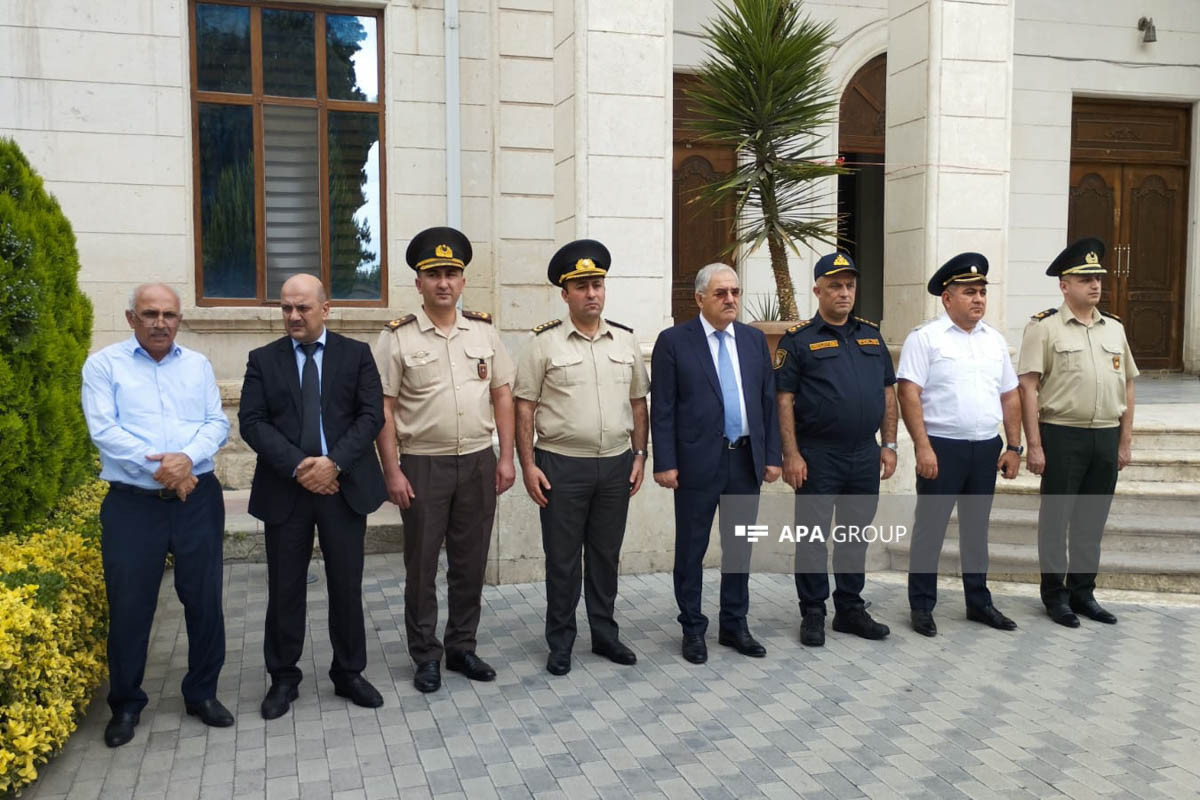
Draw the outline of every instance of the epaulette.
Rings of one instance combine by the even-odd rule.
[[[486,312],[482,312],[467,310],[463,309],[461,313],[464,318],[485,322],[492,325],[492,318],[490,314]]]
[[[631,327],[618,322],[616,322],[610,319],[605,319],[605,322],[610,325],[626,331],[632,333],[633,333],[633,329]]]
[[[1121,322],[1121,318],[1116,315],[1106,311],[1100,310],[1100,313],[1104,316],[1112,319],[1118,322]]]
[[[536,335],[552,329],[562,324],[562,319],[555,319],[540,324],[532,329],[532,332]]]
[[[393,331],[404,325],[408,324],[416,320],[417,318],[415,314],[408,314],[405,317],[394,319],[386,323],[385,327]]]
[[[806,319],[808,320],[803,320],[792,326],[788,328],[786,332],[790,334],[798,331],[809,324],[811,323],[811,319]]]
[[[857,316],[852,317],[858,322],[877,329],[880,327],[878,322],[873,321]]]
[[[1057,313],[1059,309],[1055,306],[1054,308],[1050,308],[1032,315],[1031,319],[1040,321]]]

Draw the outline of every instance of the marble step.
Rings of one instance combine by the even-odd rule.
[[[1103,536],[1103,549],[1131,553],[1158,554],[1165,558],[1180,555],[1200,557],[1200,514],[1191,517],[1171,515],[1110,514]],[[989,544],[1037,546],[1037,509],[994,508],[990,517],[988,533]],[[957,539],[959,532],[956,514],[947,528],[947,540]]]

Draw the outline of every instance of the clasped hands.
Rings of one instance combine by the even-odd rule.
[[[192,473],[193,462],[185,453],[159,453],[148,455],[146,460],[160,462],[160,466],[153,475],[153,479],[163,485],[166,489],[175,491],[181,501],[185,501],[187,496],[194,490],[198,482],[196,477]]]
[[[338,469],[334,462],[326,456],[308,456],[301,461],[296,468],[295,477],[302,487],[315,494],[330,495],[335,494],[341,489],[337,479],[339,474]]]

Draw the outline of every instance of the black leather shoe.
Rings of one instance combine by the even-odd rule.
[[[437,691],[441,685],[440,662],[435,660],[418,663],[413,681],[414,686],[419,692],[428,693]]]
[[[134,730],[140,720],[140,712],[121,712],[114,714],[106,726],[104,733],[104,740],[106,745],[111,748],[118,747],[127,743],[134,737]]]
[[[452,671],[459,672],[472,680],[485,682],[494,680],[496,676],[495,670],[473,652],[468,651],[457,653],[448,653],[446,657],[446,668]]]
[[[865,608],[856,607],[836,612],[832,622],[833,630],[840,633],[850,633],[869,640],[881,640],[890,634],[890,628],[886,625],[874,621]]]
[[[985,624],[999,630],[1010,631],[1018,629],[1016,623],[1001,613],[993,605],[989,605],[981,608],[967,607],[966,616],[968,620]]]
[[[766,649],[747,631],[734,631],[720,630],[718,638],[718,644],[736,649],[741,655],[759,658],[766,656]]]
[[[1107,624],[1116,624],[1118,620],[1116,616],[1102,607],[1093,599],[1085,601],[1070,603],[1070,609],[1077,614],[1085,616],[1095,621]]]
[[[213,727],[231,727],[234,723],[234,717],[217,698],[211,698],[198,703],[185,705],[186,713],[191,716],[196,716],[206,725]]]
[[[567,651],[551,651],[548,656],[546,666],[547,671],[553,675],[560,676],[569,673],[571,669],[571,654]]]
[[[800,630],[800,640],[803,645],[816,647],[823,646],[825,642],[825,613],[819,609],[810,609],[804,613]]]
[[[925,610],[915,609],[911,611],[911,621],[913,630],[921,635],[929,637],[933,637],[937,635],[937,628],[931,611]]]
[[[704,664],[707,660],[707,648],[703,635],[683,635],[681,651],[684,659],[693,664]]]
[[[285,715],[290,708],[290,703],[298,698],[298,689],[295,685],[283,683],[272,683],[260,706],[262,717],[267,720],[275,719]]]
[[[374,686],[361,675],[355,675],[342,683],[335,683],[335,695],[347,698],[356,705],[367,708],[377,708],[383,706],[383,698]]]
[[[637,656],[632,650],[619,641],[593,643],[592,653],[602,656],[619,665],[634,665],[637,661]]]
[[[1047,612],[1050,617],[1055,623],[1071,628],[1079,628],[1080,622],[1076,614],[1066,605],[1047,606]]]

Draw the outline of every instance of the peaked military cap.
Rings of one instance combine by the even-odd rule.
[[[858,271],[851,258],[845,253],[838,252],[821,257],[817,262],[814,268],[814,280],[818,278],[848,271],[858,275]]]
[[[550,260],[547,273],[549,282],[556,286],[563,286],[568,279],[606,276],[611,264],[611,256],[607,247],[598,241],[590,239],[582,239],[570,242],[560,248]]]
[[[1045,272],[1050,276],[1104,274],[1108,271],[1100,264],[1106,250],[1104,242],[1097,238],[1090,237],[1080,239],[1070,244],[1053,260]]]
[[[414,236],[406,250],[406,260],[410,267],[419,272],[424,270],[445,266],[463,268],[469,263],[472,257],[472,247],[470,242],[462,232],[450,227],[432,227],[424,230]]]
[[[950,284],[955,283],[987,282],[986,276],[989,269],[989,264],[987,258],[981,254],[972,252],[964,252],[953,257],[940,267],[927,284],[927,289],[930,294],[940,296]]]

